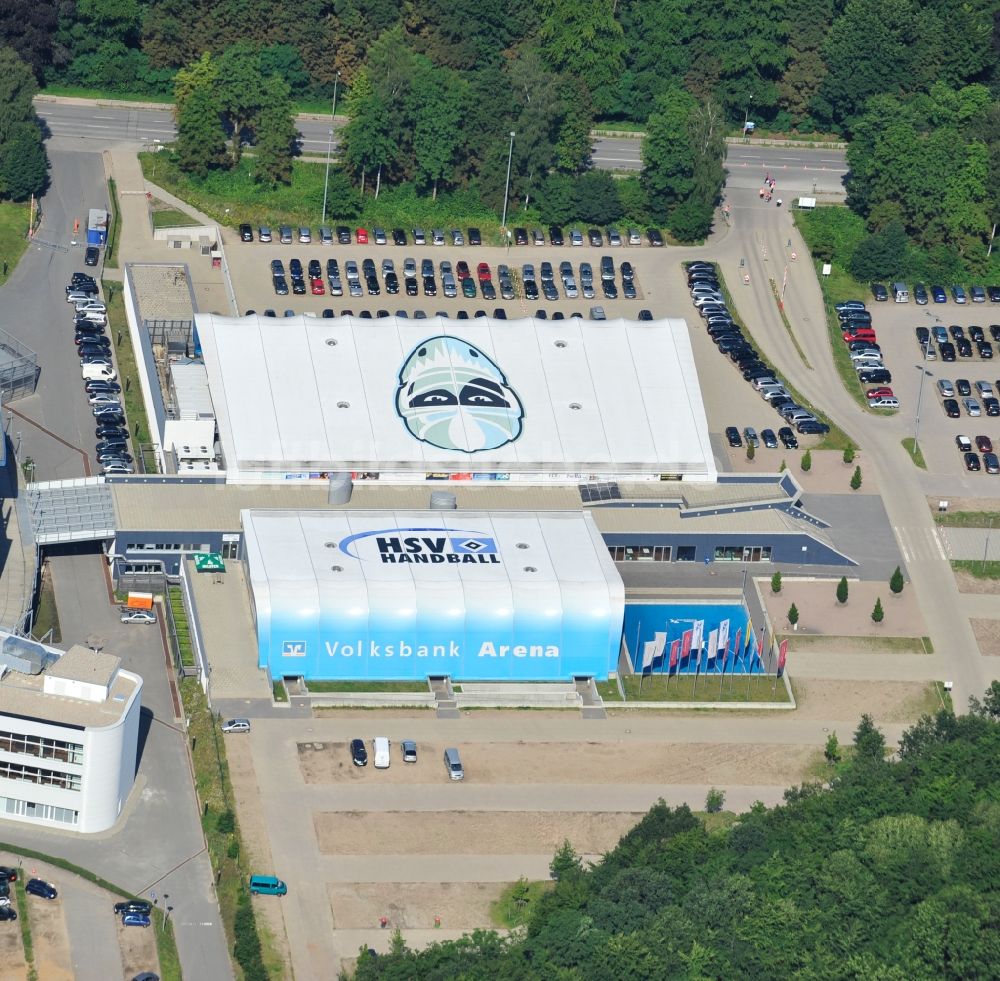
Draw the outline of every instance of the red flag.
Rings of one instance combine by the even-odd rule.
[[[787,638],[781,642],[779,649],[779,653],[777,666],[779,677],[782,673],[786,663],[788,643]]]
[[[689,658],[692,646],[693,630],[687,630],[682,635],[681,660],[686,662]]]
[[[680,644],[679,640],[672,641],[670,652],[669,667],[672,672],[677,666],[679,658]]]

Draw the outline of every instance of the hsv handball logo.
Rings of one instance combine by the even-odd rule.
[[[475,531],[418,527],[414,528],[396,528],[358,533],[342,539],[338,546],[342,553],[362,561],[380,561],[384,564],[501,564],[495,539]]]
[[[489,357],[469,342],[453,336],[442,335],[426,339],[410,353],[399,372],[396,399],[396,410],[409,432],[417,439],[442,449],[471,453],[495,449],[518,439],[523,429],[524,410],[518,395],[508,384],[506,376]]]

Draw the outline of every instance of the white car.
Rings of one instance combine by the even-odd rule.
[[[237,718],[228,720],[222,724],[221,728],[224,733],[242,733],[249,732],[251,728],[251,724],[249,720],[244,718]]]
[[[132,609],[124,608],[119,620],[123,623],[131,623],[154,624],[158,621],[156,615],[152,610],[138,609]]]
[[[117,396],[107,393],[96,392],[89,395],[89,403],[92,405],[113,405],[120,406],[120,401]]]

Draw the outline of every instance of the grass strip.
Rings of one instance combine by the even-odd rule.
[[[38,981],[38,975],[34,963],[33,939],[31,934],[29,908],[25,891],[23,875],[20,875],[15,884],[15,899],[17,907],[23,949],[27,971],[26,978],[30,981]]]
[[[952,560],[951,565],[954,570],[968,573],[978,580],[995,580],[1000,579],[1000,561],[994,560]]]
[[[622,679],[626,694],[626,704],[637,702],[693,702],[716,703],[776,702],[789,703],[789,698],[784,683],[773,676],[749,676],[736,674],[720,675],[709,674],[696,677],[688,675],[651,675],[641,679],[637,676],[630,676]]]
[[[173,98],[171,94],[153,94],[138,92],[99,89],[80,86],[62,85],[47,85],[39,94],[59,97],[88,99],[106,101],[137,102],[158,103],[167,107],[172,105]]]
[[[195,226],[200,224],[198,220],[186,213],[175,208],[166,207],[159,210],[153,210],[152,215],[154,229]]]
[[[288,702],[289,700],[286,688],[282,681],[276,681],[272,683],[273,700],[276,702]]]
[[[357,682],[347,681],[307,681],[306,686],[310,693],[391,692],[415,692],[428,693],[429,689],[426,682],[378,681]]]
[[[107,237],[105,245],[104,266],[111,268],[118,268],[118,250],[120,238],[120,209],[116,181],[112,178],[108,178],[107,182],[108,188],[108,197],[111,214]]]
[[[761,361],[773,372],[773,376],[784,386],[796,403],[809,411],[818,419],[830,427],[830,432],[824,435],[816,445],[816,449],[830,449],[843,450],[853,445],[847,436],[832,420],[819,410],[794,387],[775,366],[763,351],[757,350]],[[739,314],[722,270],[716,267],[717,273],[726,305],[735,323],[750,337],[752,336]]]
[[[21,256],[28,246],[27,235],[29,216],[28,206],[11,202],[0,202],[0,286],[13,274]]]
[[[784,308],[783,301],[778,292],[777,284],[773,278],[769,278],[772,293],[777,304],[779,314],[787,332],[799,356],[803,363],[807,368],[811,369],[812,367],[793,330]]]
[[[974,528],[989,528],[995,526],[1000,528],[1000,512],[982,511],[956,511],[954,512],[939,512],[934,515],[936,523],[943,526]]]
[[[511,929],[527,924],[533,915],[536,907],[542,896],[554,888],[554,882],[543,880],[531,881],[522,876],[519,880],[505,886],[500,895],[490,906],[490,918],[495,927]]]
[[[900,442],[906,451],[914,465],[923,470],[927,470],[926,463],[919,445],[912,437],[906,437]]]

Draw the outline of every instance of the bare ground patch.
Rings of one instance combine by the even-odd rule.
[[[856,724],[862,714],[870,714],[877,724],[914,721],[925,711],[927,682],[884,682],[824,680],[795,680],[794,687],[798,708],[796,714],[798,718],[824,720]]]
[[[982,656],[1000,656],[1000,620],[986,619],[969,619]]]
[[[377,927],[381,916],[386,916],[392,928],[411,929],[435,928],[435,917],[440,917],[440,926],[445,929],[473,930],[490,923],[490,907],[506,887],[507,883],[468,883],[464,882],[418,883],[370,883],[359,882],[330,884],[329,893],[335,929],[359,929]]]
[[[26,977],[27,971],[21,935],[20,924],[16,921],[6,921],[0,924],[0,981],[22,981]]]
[[[1000,594],[1000,580],[979,578],[964,570],[954,569],[954,575],[958,590],[962,593],[985,594]]]
[[[751,747],[741,744],[686,744],[682,747],[650,742],[516,742],[464,743],[461,750],[467,782],[498,784],[607,784],[611,773],[617,783],[630,784],[652,784],[717,782],[772,785],[797,782],[809,766],[812,747],[792,745]],[[393,784],[448,783],[441,760],[445,744],[420,743],[417,764],[404,764],[399,757],[398,746],[392,746],[393,760],[389,769],[376,771],[370,766],[359,769],[351,763],[345,743],[309,743],[298,744],[299,766],[306,784],[376,781]]]
[[[121,954],[124,977],[130,978],[143,971],[154,971],[159,973],[159,965],[156,947],[155,926],[144,928],[123,926],[119,920],[116,930]]]
[[[344,811],[315,814],[314,821],[319,849],[322,854],[448,854],[553,854],[567,838],[579,854],[600,854],[616,845],[623,834],[637,823],[645,812],[612,812],[590,813],[577,812],[431,811],[369,812]]]
[[[74,977],[67,930],[61,902],[46,900],[32,896],[28,897],[35,964],[39,978],[48,981],[73,981]]]

